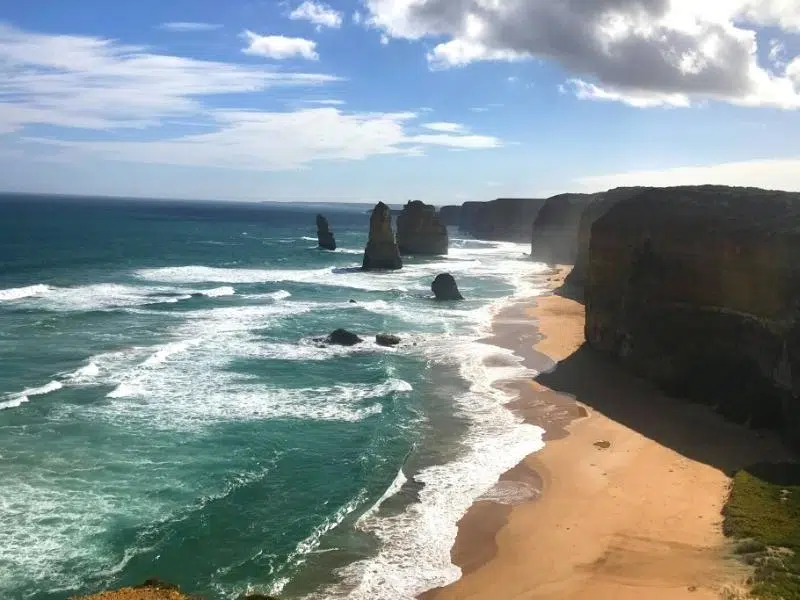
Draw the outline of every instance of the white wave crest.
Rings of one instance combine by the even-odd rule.
[[[229,296],[235,295],[235,289],[231,286],[221,286],[223,287],[214,288],[209,290],[205,290],[200,292],[201,294],[210,298]]]
[[[50,292],[52,288],[50,286],[42,284],[37,284],[18,288],[0,289],[0,301],[11,301],[31,297],[44,295]]]
[[[63,388],[64,386],[61,382],[53,380],[41,387],[26,389],[19,393],[6,395],[7,400],[0,402],[0,410],[18,407],[25,403],[29,402],[31,397],[45,395]]]

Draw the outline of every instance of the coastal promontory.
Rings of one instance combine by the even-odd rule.
[[[546,199],[502,198],[486,202],[466,202],[462,207],[459,228],[461,232],[468,233],[477,239],[531,243],[531,228],[540,210],[545,205]]]
[[[402,268],[402,261],[391,223],[391,212],[388,206],[380,201],[373,210],[370,219],[369,235],[364,255],[362,266],[363,270],[396,270]]]
[[[729,419],[758,428],[776,428],[794,445],[800,444],[800,252],[800,194],[756,189],[705,186],[649,189],[617,202],[592,225],[585,290],[586,320],[585,333],[588,343],[674,394],[711,404]]]
[[[586,194],[562,194],[548,198],[533,221],[531,255],[534,261],[552,264],[574,264],[577,252],[578,232],[582,213],[595,200],[594,196]]]
[[[401,255],[444,255],[448,253],[448,246],[449,242],[447,228],[439,219],[434,206],[428,205],[420,201],[409,201],[397,219],[397,244]]]

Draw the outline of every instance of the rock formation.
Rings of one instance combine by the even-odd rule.
[[[458,226],[460,222],[462,207],[457,205],[448,205],[440,208],[438,213],[439,221],[446,226]]]
[[[435,207],[427,205],[420,201],[409,201],[397,219],[397,245],[401,255],[444,255],[448,253],[449,242],[447,228],[439,220],[436,214]]]
[[[336,250],[336,242],[333,233],[330,231],[327,219],[323,215],[319,214],[316,216],[317,234],[319,247],[329,250]]]
[[[453,276],[449,273],[443,273],[436,276],[436,277],[432,283],[431,288],[436,300],[463,300],[463,297],[460,292]]]
[[[532,225],[539,211],[545,203],[545,199],[534,199],[505,198],[486,202],[467,202],[462,207],[461,218],[459,226],[460,231],[467,233],[478,239],[530,243]]]
[[[613,205],[592,227],[585,292],[586,312],[586,339],[591,346],[613,356],[639,374],[649,378],[672,393],[710,403],[722,413],[736,422],[778,429],[794,444],[800,444],[800,247],[800,194],[744,188],[708,186],[645,190]]]
[[[567,286],[579,291],[582,297],[582,290],[585,283],[591,234],[592,228],[596,220],[603,216],[613,206],[620,201],[640,193],[646,189],[642,187],[628,187],[626,188],[616,188],[605,192],[592,195],[592,200],[583,210],[578,228],[576,254],[573,268],[567,277],[565,282]]]
[[[402,339],[398,336],[391,334],[376,334],[376,343],[381,346],[392,347],[400,344]]]
[[[337,329],[330,334],[325,340],[326,343],[334,345],[347,346],[354,346],[364,341],[356,334],[344,329]]]
[[[533,224],[532,235],[531,255],[533,260],[550,264],[574,264],[577,253],[577,242],[579,226],[582,214],[586,208],[595,199],[593,195],[583,194],[562,194],[548,199],[537,215]]]
[[[380,201],[374,209],[371,216],[368,242],[366,247],[362,266],[363,270],[394,270],[402,268],[402,262],[391,224],[391,216],[389,207]]]

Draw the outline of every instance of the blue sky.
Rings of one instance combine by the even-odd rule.
[[[619,185],[660,185],[713,182],[800,190],[800,4],[795,0],[597,0],[593,3],[544,0],[286,0],[141,0],[133,4],[92,0],[34,0],[0,5],[0,190],[132,196],[256,200],[402,201],[413,197],[441,205],[504,196],[533,196],[570,191],[595,191]]]

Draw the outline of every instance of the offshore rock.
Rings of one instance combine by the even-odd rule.
[[[613,205],[592,227],[585,289],[587,342],[593,347],[618,359],[626,366],[674,394],[710,404],[729,419],[758,428],[775,428],[796,446],[800,445],[800,194],[745,188],[705,186],[645,190]]]
[[[391,215],[389,207],[380,201],[374,209],[371,216],[368,242],[366,247],[362,266],[363,270],[396,270],[402,268],[402,262],[391,224]]]
[[[594,196],[587,194],[562,194],[548,199],[537,215],[533,225],[532,235],[531,256],[534,261],[552,264],[574,264],[577,254],[579,226],[583,212],[594,200]]]
[[[444,273],[436,276],[431,286],[432,292],[434,293],[436,300],[442,300],[446,301],[455,300],[464,300],[458,288],[454,277],[449,273]]]
[[[354,346],[364,341],[358,335],[344,329],[337,329],[330,334],[325,340],[328,344],[344,346]]]
[[[448,251],[449,240],[446,226],[442,224],[436,214],[435,207],[427,205],[420,201],[409,201],[397,219],[397,245],[401,255],[446,255]]]
[[[401,342],[401,337],[391,334],[376,334],[376,343],[381,346],[390,347],[399,345]]]
[[[317,234],[319,247],[332,251],[336,249],[336,244],[334,236],[330,230],[328,221],[323,215],[319,214],[316,216]]]

